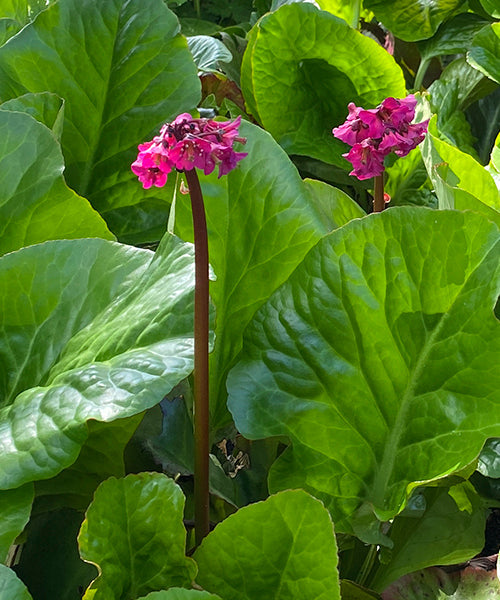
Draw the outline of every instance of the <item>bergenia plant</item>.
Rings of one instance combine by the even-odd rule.
[[[414,95],[410,95],[403,99],[387,98],[374,109],[364,109],[351,102],[348,106],[349,112],[346,122],[332,130],[333,135],[351,146],[350,151],[342,155],[352,164],[353,170],[349,173],[361,180],[374,177],[374,212],[380,212],[385,207],[383,184],[384,161],[386,156],[393,152],[399,157],[404,157],[424,139],[427,130],[428,120],[418,123],[412,123],[415,116],[416,99]]]
[[[194,420],[195,454],[194,476],[195,486],[195,538],[198,546],[209,531],[209,320],[209,265],[207,228],[203,198],[196,168],[202,169],[206,175],[212,173],[217,165],[219,178],[231,171],[248,154],[234,151],[234,142],[245,143],[247,139],[237,136],[241,117],[231,121],[216,121],[204,118],[193,118],[189,113],[183,113],[172,122],[163,125],[158,136],[151,141],[140,145],[138,157],[131,167],[146,189],[153,186],[160,187],[166,185],[168,174],[173,170],[185,173],[190,195],[193,220],[195,255],[194,363]]]

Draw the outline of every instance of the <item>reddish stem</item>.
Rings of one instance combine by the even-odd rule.
[[[195,448],[194,480],[195,524],[195,540],[197,546],[209,532],[209,344],[209,264],[207,226],[202,193],[197,174],[195,169],[185,172],[190,194],[193,220],[195,255],[195,296],[194,319],[194,426]]]
[[[385,209],[384,188],[384,175],[383,174],[374,177],[374,193],[373,212],[381,212]]]

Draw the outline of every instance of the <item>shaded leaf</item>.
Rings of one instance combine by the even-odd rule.
[[[47,92],[35,93],[37,94],[28,93],[24,95],[2,103],[0,107],[1,110],[24,112],[30,115],[36,120],[42,123],[51,130],[56,138],[60,140],[62,132],[64,113],[64,100],[55,94]]]
[[[0,491],[0,563],[5,562],[11,545],[17,537],[23,530],[29,519],[34,495],[33,484],[27,484],[16,489]]]
[[[436,31],[441,23],[451,16],[464,2],[463,0],[364,0],[364,6],[375,13],[376,18],[382,22],[395,36],[406,41],[415,41],[430,38]]]
[[[487,440],[479,456],[478,468],[477,469],[481,474],[487,477],[496,479],[500,478],[500,438],[492,438],[494,439]]]
[[[500,23],[493,23],[484,28],[474,37],[472,45],[467,54],[467,60],[472,66],[491,79],[500,84]]]
[[[23,247],[50,239],[92,237],[113,238],[104,221],[88,202],[66,186],[63,177],[64,164],[60,148],[49,129],[27,114],[0,110],[0,184],[2,188],[2,197],[0,201],[0,255]]]
[[[229,63],[233,58],[232,54],[220,40],[206,35],[197,35],[188,38],[188,46],[193,56],[194,61],[199,71],[204,72],[208,72],[217,71],[219,62]]]
[[[332,128],[345,121],[350,101],[367,108],[373,107],[388,96],[402,97],[406,95],[402,71],[391,56],[378,44],[352,28],[342,20],[307,3],[284,5],[278,10],[263,17],[249,33],[247,49],[243,58],[241,79],[243,92],[249,112],[269,131],[288,153],[305,155],[347,168],[348,164],[341,156],[347,146],[332,136]]]
[[[16,487],[23,482],[51,477],[75,461],[88,435],[86,421],[93,419],[106,422],[136,414],[158,403],[165,394],[192,371],[193,286],[194,282],[192,251],[190,246],[168,234],[152,260],[152,253],[101,240],[54,241],[6,255],[0,259],[0,291],[4,310],[1,323],[3,334],[0,347],[1,389],[0,488]]]
[[[130,170],[130,165],[137,153],[137,144],[143,142],[163,121],[195,106],[200,96],[200,84],[185,39],[179,35],[179,25],[175,16],[161,0],[114,0],[103,2],[88,0],[60,0],[41,13],[36,20],[0,49],[0,97],[8,99],[30,92],[53,92],[66,100],[62,141],[68,184],[80,194],[86,196],[99,211],[136,203],[144,198],[143,190]]]
[[[481,4],[486,11],[492,16],[496,18],[500,18],[500,9],[496,3],[496,0],[480,0]]]
[[[435,564],[446,565],[464,562],[479,553],[484,545],[484,535],[486,516],[481,499],[469,482],[465,482],[450,489],[438,487],[422,489],[420,493],[423,497],[426,508],[422,516],[407,515],[403,514],[395,518],[390,530],[390,537],[394,544],[392,550],[383,549],[382,561],[371,584],[374,589],[382,591],[391,583],[403,575]],[[464,506],[459,506],[452,494],[463,494],[466,501]]]
[[[100,485],[88,510],[79,535],[80,553],[83,559],[98,564],[101,574],[92,584],[86,595],[96,600],[111,597],[116,600],[126,600],[168,587],[189,585],[196,573],[196,565],[192,559],[185,557],[185,530],[183,524],[184,497],[179,487],[165,475],[157,473],[141,473],[120,479],[111,478]],[[90,590],[97,590],[90,596]]]
[[[270,473],[270,491],[301,486],[326,502],[338,530],[368,537],[373,535],[373,513],[381,520],[391,519],[403,508],[407,492],[419,482],[441,478],[469,464],[478,454],[485,440],[498,432],[500,368],[500,325],[492,313],[500,287],[499,252],[500,239],[498,228],[477,214],[402,207],[354,221],[322,239],[291,276],[258,312],[246,331],[241,359],[228,377],[229,405],[239,432],[252,439],[286,434],[293,444],[276,460]]]
[[[195,552],[194,556],[199,568],[197,580],[205,589],[219,593],[224,598],[235,600],[260,600],[294,598],[305,600],[340,600],[340,593],[337,569],[337,546],[330,516],[321,503],[300,489],[277,494],[264,501],[243,508],[217,525],[214,531],[209,534]],[[237,552],[234,551],[234,540],[238,540]]]

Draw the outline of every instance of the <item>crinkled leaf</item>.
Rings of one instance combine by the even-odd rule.
[[[223,42],[207,35],[197,35],[187,38],[188,46],[193,56],[194,61],[199,71],[204,72],[208,72],[217,71],[220,62],[229,63],[233,57],[231,52],[227,49]]]
[[[60,140],[62,132],[64,113],[64,100],[55,94],[47,92],[39,93],[28,93],[24,95],[2,103],[0,107],[1,110],[24,112],[30,115],[36,120],[42,123],[51,130],[56,138]]]
[[[464,482],[450,489],[438,487],[423,489],[420,493],[425,504],[425,512],[419,517],[410,514],[397,516],[391,526],[390,537],[394,545],[390,550],[384,549],[384,556],[374,578],[371,582],[372,588],[382,591],[393,581],[406,574],[435,564],[444,565],[464,562],[479,553],[484,545],[484,535],[486,515],[481,499],[469,482]],[[452,494],[462,494],[465,499],[464,506],[459,506]]]
[[[66,186],[63,177],[64,165],[60,147],[48,128],[43,125],[27,114],[0,110],[0,184],[2,188],[2,196],[0,200],[0,255],[22,247],[51,239],[93,237],[113,238],[104,221],[88,202]]]
[[[83,512],[69,509],[55,510],[52,506],[50,511],[32,517],[26,531],[24,542],[17,557],[15,569],[18,575],[26,585],[35,599],[41,599],[74,600],[78,590],[84,590],[98,574],[96,567],[81,560],[78,552],[77,537],[83,518]]]
[[[221,600],[219,596],[214,595],[204,591],[194,590],[189,590],[181,588],[171,588],[168,590],[153,592],[138,600]]]
[[[340,600],[340,594],[337,567],[337,547],[331,518],[321,503],[301,490],[290,490],[272,496],[265,501],[247,506],[217,525],[214,531],[207,536],[194,554],[199,570],[197,581],[206,589],[232,600],[260,600],[298,598],[302,600]]]
[[[435,179],[436,168],[441,178],[445,178],[446,183],[463,191],[473,196],[486,205],[496,210],[500,210],[500,193],[490,173],[479,163],[467,154],[438,137],[439,133],[436,124],[436,119],[434,116],[429,125],[428,132],[421,148],[422,156],[431,180],[433,180],[438,197],[443,197]],[[462,210],[468,206],[460,206]]]
[[[129,168],[137,153],[137,145],[145,140],[163,121],[195,106],[200,98],[200,84],[185,39],[179,35],[179,26],[176,17],[161,0],[113,0],[102,2],[91,0],[61,0],[44,11],[18,35],[0,49],[0,98],[8,99],[30,92],[53,92],[66,100],[62,144],[67,169],[65,174],[69,185],[87,197],[99,211],[140,202],[145,194]]]
[[[210,261],[217,279],[211,283],[211,297],[217,310],[215,349],[211,356],[211,405],[213,430],[226,425],[230,419],[226,406],[225,380],[228,370],[241,348],[243,330],[255,312],[290,274],[307,252],[329,229],[323,212],[329,210],[338,226],[344,224],[342,219],[357,213],[352,200],[330,187],[331,196],[325,197],[320,208],[311,200],[312,190],[327,190],[320,184],[304,184],[292,163],[270,135],[254,125],[243,122],[239,132],[248,139],[244,149],[249,155],[239,163],[238,167],[219,181],[215,175],[207,177],[200,175],[207,214]],[[189,198],[178,193],[176,208],[176,229],[184,239],[191,239],[192,221]]]
[[[31,508],[34,496],[33,484],[27,484],[16,489],[0,491],[0,563],[4,563],[10,547],[16,538],[23,530],[30,517]]]
[[[303,486],[327,504],[338,530],[365,536],[373,534],[371,510],[382,520],[390,519],[403,508],[407,492],[418,482],[444,477],[469,463],[477,456],[486,438],[497,435],[500,412],[500,325],[492,313],[500,290],[499,228],[476,213],[401,207],[349,223],[321,240],[286,282],[258,312],[246,331],[241,359],[228,377],[229,405],[238,430],[249,439],[286,434],[293,444],[275,461],[270,474],[270,490]]]
[[[474,38],[472,46],[467,54],[467,60],[472,66],[491,79],[500,84],[500,23],[492,23],[481,30]]]
[[[364,0],[364,6],[374,12],[377,19],[383,23],[395,36],[406,41],[415,41],[430,38],[436,31],[441,23],[447,19],[463,4],[465,0]]]
[[[1,386],[0,433],[0,488],[16,487],[23,482],[51,477],[74,462],[88,434],[86,420],[111,421],[139,413],[159,402],[164,395],[192,371],[193,294],[194,278],[191,246],[168,234],[152,260],[152,253],[101,240],[54,241],[6,255],[0,259],[0,290],[3,306],[0,349]]]
[[[79,535],[80,552],[83,559],[98,564],[101,574],[92,584],[90,590],[95,591],[93,595],[87,594],[95,600],[101,599],[126,600],[169,587],[190,585],[196,573],[196,565],[193,560],[185,556],[185,531],[182,520],[185,500],[181,490],[171,479],[160,473],[141,473],[136,475],[130,475],[122,479],[111,478],[100,485],[88,510]]]
[[[263,17],[250,33],[242,65],[242,87],[248,111],[269,131],[288,153],[306,155],[347,168],[348,164],[341,156],[347,146],[332,136],[332,128],[343,122],[347,115],[347,105],[351,101],[366,108],[373,107],[388,96],[402,97],[406,95],[402,71],[391,56],[373,40],[364,36],[340,19],[307,3],[284,5],[278,10]]]
[[[0,597],[4,600],[33,600],[26,587],[11,569],[0,563]]]
[[[463,13],[454,17],[441,25],[435,35],[429,39],[418,44],[422,60],[428,60],[432,58],[444,55],[463,54],[470,48],[474,35],[487,24],[486,19],[473,13]]]

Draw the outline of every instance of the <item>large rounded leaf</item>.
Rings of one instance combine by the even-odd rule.
[[[337,566],[337,548],[333,526],[330,516],[321,503],[301,490],[289,490],[270,497],[266,501],[253,504],[240,510],[219,524],[204,540],[194,555],[199,567],[198,582],[206,589],[232,600],[285,600],[293,598],[304,600],[340,600],[340,593]]]
[[[248,139],[245,149],[249,156],[239,163],[238,168],[219,180],[213,175],[206,177],[200,175],[205,201],[209,234],[210,261],[217,279],[211,285],[211,296],[217,311],[215,348],[211,356],[211,387],[212,425],[214,429],[227,425],[230,419],[226,406],[225,380],[229,369],[241,348],[243,330],[256,311],[287,278],[316,242],[333,228],[340,226],[352,218],[360,216],[364,213],[351,198],[326,184],[304,183],[289,158],[267,132],[249,123],[242,123],[240,131]],[[192,219],[189,198],[179,194],[176,203],[176,229],[184,239],[191,239]]]
[[[415,41],[430,38],[435,32],[441,23],[451,16],[464,2],[464,0],[365,0],[364,6],[374,12],[376,17],[396,36],[407,41]]]
[[[289,153],[306,155],[347,168],[348,163],[340,157],[347,147],[331,135],[332,128],[343,122],[347,115],[347,104],[352,101],[367,108],[374,106],[387,96],[403,97],[406,93],[402,71],[391,56],[378,44],[355,30],[342,20],[307,3],[284,5],[275,12],[265,16],[256,24],[250,34],[242,65],[242,86],[248,109]]]
[[[64,164],[60,146],[48,128],[27,114],[0,110],[0,184],[2,191],[0,202],[0,220],[1,224],[0,247],[0,254],[16,250],[24,246],[52,239],[91,237],[113,238],[104,221],[88,202],[66,186],[63,177]]]
[[[89,199],[98,210],[133,204],[144,198],[144,192],[129,168],[138,146],[161,122],[195,106],[200,98],[200,86],[186,40],[180,36],[177,18],[161,0],[60,0],[38,15],[37,19],[0,49],[0,97],[4,100],[29,92],[49,91],[57,94],[66,101],[62,144],[67,168],[66,177],[69,185]]]
[[[10,547],[16,538],[23,530],[29,519],[34,495],[34,491],[33,484],[27,484],[18,488],[11,490],[4,490],[0,491],[0,562],[5,562]]]
[[[500,325],[492,312],[500,290],[500,235],[497,227],[477,214],[416,208],[396,208],[348,224],[321,240],[287,281],[259,311],[247,329],[241,362],[228,374],[229,405],[239,431],[250,439],[287,434],[293,445],[274,463],[270,478],[271,490],[303,486],[328,504],[337,528],[366,537],[374,514],[381,520],[390,519],[402,509],[407,492],[418,482],[437,479],[469,464],[479,453],[486,438],[500,435]]]
[[[185,499],[181,490],[171,479],[160,473],[142,473],[135,475],[130,475],[122,479],[111,478],[101,484],[95,494],[94,500],[87,511],[78,539],[82,558],[99,566],[101,574],[91,585],[93,600],[103,599],[126,600],[139,597],[149,592],[173,586],[189,586],[196,573],[196,565],[193,560],[185,556],[185,530],[182,522]]]
[[[193,288],[194,278],[191,246],[171,236],[167,236],[152,260],[152,253],[101,240],[56,241],[34,246],[6,255],[0,259],[0,294],[2,304],[0,350],[0,489],[15,487],[27,481],[51,477],[74,462],[88,434],[85,422],[90,419],[109,421],[139,413],[159,402],[166,393],[192,371]]]

